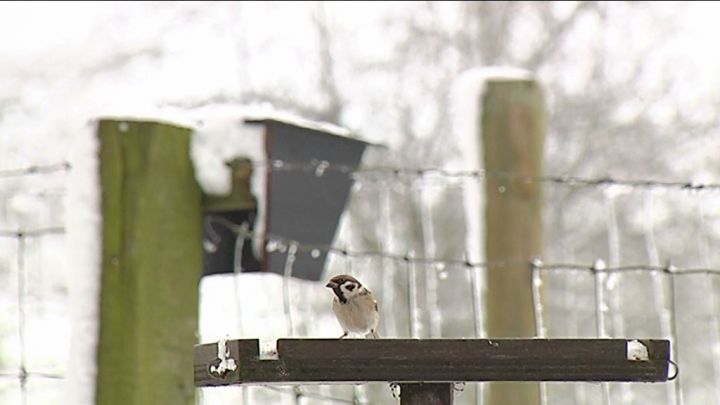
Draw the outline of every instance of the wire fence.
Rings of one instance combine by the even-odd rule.
[[[436,185],[464,188],[462,181],[484,181],[491,178],[503,180],[602,191],[607,208],[604,212],[609,266],[603,259],[586,262],[544,262],[537,258],[520,258],[488,262],[470,259],[470,254],[453,257],[433,255],[439,245],[428,236],[438,225],[431,219],[432,211],[424,205],[414,213],[421,215],[420,239],[431,241],[424,246],[424,255],[418,255],[413,247],[404,249],[391,238],[378,236],[380,249],[351,249],[345,245],[319,245],[270,234],[258,234],[218,217],[209,219],[210,225],[224,226],[234,231],[241,243],[260,242],[266,251],[287,254],[281,294],[283,298],[282,309],[290,336],[297,333],[302,304],[293,297],[293,288],[305,289],[290,282],[296,255],[303,252],[317,258],[326,252],[331,262],[335,259],[351,272],[369,261],[383,265],[383,276],[375,280],[380,290],[385,308],[393,308],[393,316],[403,318],[397,311],[397,307],[407,307],[406,328],[385,324],[384,328],[391,336],[406,335],[410,337],[442,337],[441,329],[432,325],[444,316],[437,300],[437,287],[428,280],[447,279],[449,271],[465,273],[469,281],[474,337],[484,337],[483,290],[485,272],[520,266],[526,267],[533,280],[533,299],[536,321],[536,335],[540,337],[572,337],[581,335],[603,337],[647,336],[671,339],[673,351],[672,357],[680,369],[699,380],[708,379],[708,374],[699,374],[696,359],[678,357],[684,344],[712,352],[720,343],[716,329],[709,341],[679,341],[679,323],[688,328],[684,317],[704,317],[701,322],[720,325],[720,317],[711,311],[696,316],[686,309],[678,310],[678,289],[687,295],[688,287],[676,288],[677,280],[709,277],[714,287],[720,268],[712,267],[706,251],[702,266],[676,266],[669,261],[662,266],[653,225],[646,226],[642,236],[646,241],[649,260],[645,263],[623,264],[620,255],[620,221],[615,204],[618,195],[643,193],[643,198],[647,200],[648,191],[678,192],[691,197],[705,196],[720,190],[720,184],[692,181],[625,180],[606,178],[586,178],[574,176],[524,176],[501,172],[449,170],[430,168],[370,167],[357,170],[325,161],[297,162],[270,161],[254,163],[254,167],[270,171],[301,171],[319,177],[333,171],[345,174],[358,182],[378,185],[373,191],[379,193],[376,222],[379,235],[393,233],[390,223],[397,211],[388,208],[389,188],[398,183],[421,188],[431,185],[421,181],[430,180]],[[593,394],[595,386],[586,384],[565,384],[541,383],[542,403],[579,403],[635,403],[638,395],[644,395],[642,402],[681,404],[690,399],[704,398],[701,403],[720,403],[718,392],[708,394],[697,388],[683,391],[681,377],[669,383],[649,389],[602,383]],[[650,297],[651,307],[639,315],[652,319],[639,326],[624,319],[626,311],[631,317],[637,316],[632,306],[624,307],[631,300],[620,296],[636,288]],[[557,284],[560,278],[569,292],[559,299],[549,296],[545,286]],[[407,290],[401,299],[397,291],[387,293],[388,286],[399,278]],[[483,403],[484,384],[475,384],[473,403]],[[720,375],[720,357],[713,356],[710,375]],[[577,307],[583,295],[593,297],[585,307],[592,310],[585,313]],[[365,403],[355,389],[347,399],[353,403]],[[556,324],[576,322],[587,326],[558,328]],[[238,307],[252,307],[251,302],[238,298]],[[719,291],[713,288],[709,295],[716,303]],[[706,210],[700,225],[705,227],[710,209]],[[392,198],[408,198],[404,189]],[[297,393],[294,403],[301,403],[304,393]],[[642,283],[650,286],[643,292]],[[385,276],[394,272],[401,276]],[[436,331],[427,334],[422,329]],[[505,192],[501,185],[497,192]]]
[[[298,287],[291,280],[295,255],[300,252],[316,256],[322,252],[344,272],[359,272],[368,261],[383,265],[385,274],[376,282],[386,308],[407,308],[406,314],[397,316],[406,322],[406,327],[388,323],[382,326],[393,335],[444,337],[443,324],[449,316],[441,298],[442,282],[461,272],[469,287],[462,295],[467,295],[472,320],[469,335],[484,337],[483,280],[485,272],[510,267],[525,266],[532,278],[536,333],[540,338],[567,335],[622,336],[650,330],[658,337],[669,338],[673,343],[673,360],[679,364],[680,378],[658,388],[639,388],[609,384],[541,384],[543,403],[560,403],[557,398],[566,397],[571,402],[590,403],[635,403],[641,394],[668,404],[701,403],[720,403],[720,389],[710,388],[720,375],[720,290],[720,268],[712,267],[712,260],[702,259],[703,266],[676,266],[671,263],[661,264],[652,226],[643,234],[649,251],[654,251],[654,259],[635,265],[622,264],[616,252],[611,251],[610,266],[601,260],[590,262],[544,262],[539,258],[521,258],[490,262],[473,259],[468,253],[454,258],[439,253],[441,242],[433,240],[432,234],[442,231],[440,224],[433,220],[434,210],[426,203],[419,212],[424,244],[421,255],[387,239],[378,244],[382,249],[351,248],[346,245],[315,245],[277,235],[257,235],[246,228],[219,218],[211,219],[215,225],[228,227],[243,241],[262,239],[264,250],[287,253],[281,296],[284,322],[291,335],[302,332],[300,311],[294,296]],[[387,192],[388,182],[430,179],[441,184],[492,178],[577,188],[610,188],[631,194],[654,189],[683,192],[699,197],[720,190],[720,184],[688,181],[666,181],[598,179],[569,176],[520,176],[507,173],[480,171],[459,171],[431,168],[371,167],[356,170],[324,161],[304,163],[269,161],[253,163],[255,167],[273,171],[291,170],[309,172],[320,178],[329,170],[344,173],[359,182],[378,184],[374,192]],[[33,366],[27,354],[37,342],[27,338],[28,300],[41,301],[46,298],[28,294],[28,279],[42,277],[40,268],[28,266],[27,258],[37,246],[27,242],[49,238],[64,238],[64,226],[25,229],[0,227],[0,237],[13,243],[16,259],[6,277],[14,276],[15,296],[13,322],[16,336],[3,338],[17,341],[17,361],[6,365],[0,356],[0,380],[11,381],[17,388],[17,394],[6,394],[5,398],[18,398],[17,404],[32,405],[34,380],[62,380],[66,373]],[[359,386],[347,388],[298,386],[241,388],[243,403],[251,403],[259,398],[271,398],[284,403],[332,403],[365,404],[376,403],[378,396]],[[42,176],[71,170],[67,162],[0,171],[0,178]],[[463,393],[469,402],[482,403],[484,384],[475,384],[473,394]],[[619,221],[608,209],[608,245],[618,244],[611,234]],[[637,320],[627,321],[638,313],[652,319],[643,322],[656,324],[653,328],[635,328]],[[391,220],[397,212],[382,204],[377,222]],[[253,306],[236,295],[237,306],[246,317]],[[378,234],[399,233],[388,223],[376,226]],[[718,214],[710,208],[702,211],[701,226]],[[701,311],[692,307],[700,295],[711,302]],[[566,292],[561,296],[549,296],[547,292],[555,284]],[[403,292],[393,291],[388,284],[400,282],[408,289]],[[690,338],[697,330],[708,331],[707,339]],[[394,198],[386,194],[376,201],[390,200]],[[704,288],[703,294],[691,294],[699,288]],[[376,391],[388,391],[386,383]],[[629,280],[634,277],[643,277],[640,282]]]
[[[5,169],[0,170],[0,178],[21,177],[25,176],[49,174],[60,172],[66,172],[72,168],[69,162],[60,162],[58,163],[39,165],[33,165],[21,168]]]
[[[394,178],[399,179],[410,179],[428,177],[450,179],[479,179],[494,178],[519,181],[527,183],[554,184],[576,187],[616,186],[631,189],[661,189],[695,191],[720,191],[720,184],[712,182],[692,181],[668,181],[641,179],[614,179],[610,177],[594,178],[566,175],[552,175],[532,176],[496,170],[456,170],[431,167],[414,167],[380,166],[357,168],[344,164],[332,163],[326,160],[319,160],[315,159],[309,162],[294,162],[281,160],[255,161],[251,162],[253,167],[270,171],[294,171],[312,173],[321,178],[326,172],[335,172],[345,174],[353,179],[369,181],[378,180],[383,181]]]
[[[28,297],[26,259],[28,249],[27,244],[28,239],[64,234],[64,228],[55,227],[51,228],[22,231],[16,231],[0,230],[0,238],[10,238],[15,239],[17,246],[16,276],[17,302],[17,310],[16,319],[17,331],[18,363],[16,372],[6,371],[0,372],[0,378],[16,380],[19,387],[21,405],[27,404],[28,392],[28,383],[30,379],[62,379],[65,375],[55,372],[49,372],[33,368],[28,366],[28,351],[30,346],[27,340],[26,329],[26,310]]]
[[[282,294],[284,315],[287,322],[287,331],[290,336],[296,335],[290,286],[295,255],[301,251],[316,256],[319,251],[336,256],[348,264],[354,259],[369,259],[394,261],[406,265],[405,270],[410,274],[414,273],[416,264],[435,268],[465,270],[474,281],[478,270],[495,271],[510,267],[525,266],[531,275],[537,337],[551,337],[544,319],[548,317],[543,302],[543,275],[547,273],[584,273],[592,277],[594,286],[594,305],[597,337],[604,338],[613,336],[608,330],[605,312],[610,304],[606,291],[606,275],[637,273],[663,278],[660,282],[671,283],[670,296],[661,298],[671,314],[662,326],[667,332],[661,336],[672,340],[672,355],[675,377],[679,372],[677,342],[677,324],[674,317],[676,305],[673,282],[674,277],[705,275],[710,276],[720,276],[720,268],[680,268],[672,265],[656,266],[643,264],[608,267],[602,259],[588,264],[566,263],[554,263],[546,264],[537,258],[530,260],[507,260],[488,262],[474,262],[469,260],[447,259],[436,257],[415,257],[410,254],[401,255],[383,251],[355,251],[330,245],[304,244],[298,241],[274,235],[262,235],[249,231],[247,227],[234,224],[220,217],[210,217],[210,221],[218,223],[229,228],[245,243],[262,238],[266,251],[287,253]],[[282,389],[275,387],[263,387],[294,397],[297,404],[304,398],[340,403],[367,404],[358,390],[353,391],[351,398],[343,399],[300,389]],[[409,337],[419,338],[418,328],[420,307],[417,302],[417,291],[416,276],[408,275]],[[669,384],[668,403],[681,403],[681,383],[672,377],[673,382]],[[473,296],[474,317],[478,318],[482,307],[480,296]],[[608,384],[603,383],[603,403],[612,403]],[[546,383],[542,383],[542,404],[558,402],[549,400]],[[481,385],[477,385],[476,402],[483,403]],[[477,338],[486,336],[482,327],[476,325],[475,334]],[[237,306],[250,304],[239,299]],[[237,251],[242,252],[242,241]],[[615,337],[625,337],[622,333]]]
[[[720,268],[679,268],[669,263],[664,266],[658,266],[642,264],[608,267],[603,260],[599,259],[590,264],[566,263],[544,263],[540,258],[488,261],[472,261],[468,259],[452,259],[437,257],[422,257],[414,256],[410,253],[402,254],[378,250],[352,250],[333,245],[304,243],[298,240],[268,233],[259,233],[251,231],[245,226],[234,223],[222,217],[209,215],[206,222],[220,224],[234,232],[237,237],[249,241],[262,240],[266,252],[271,252],[289,253],[290,259],[299,252],[308,253],[317,258],[321,252],[336,255],[346,260],[354,258],[359,259],[383,259],[412,264],[435,265],[454,267],[464,267],[468,269],[482,268],[483,269],[492,268],[515,267],[521,265],[527,266],[528,270],[539,271],[584,271],[592,274],[603,273],[649,272],[656,272],[674,275],[720,274]],[[294,260],[288,259],[290,264]],[[287,276],[292,276],[291,271]]]
[[[2,229],[0,225],[0,240],[8,241],[13,245],[7,247],[11,254],[2,254],[9,262],[0,262],[0,277],[7,281],[7,287],[0,296],[0,303],[13,309],[6,311],[3,307],[2,323],[5,327],[0,331],[0,347],[11,348],[12,353],[0,352],[0,382],[4,382],[0,387],[0,402],[26,405],[33,399],[36,404],[56,396],[59,392],[60,383],[65,377],[65,372],[60,363],[64,357],[63,348],[50,359],[38,359],[37,352],[45,354],[45,350],[38,350],[37,343],[55,347],[50,340],[38,342],[37,333],[29,333],[28,322],[36,320],[38,313],[43,311],[42,307],[50,302],[43,302],[48,298],[36,284],[49,270],[40,268],[44,265],[43,260],[33,260],[42,246],[41,241],[51,239],[59,245],[64,239],[65,229],[63,225],[29,229]],[[23,168],[0,170],[0,179],[18,178],[29,176],[43,176],[70,171],[70,164],[62,162],[56,164],[31,166]],[[51,382],[52,388],[48,388],[47,382]],[[51,305],[57,305],[58,301],[53,301]],[[15,257],[14,263],[10,258]]]

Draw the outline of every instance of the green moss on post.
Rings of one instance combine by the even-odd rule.
[[[523,177],[541,176],[545,127],[545,114],[542,90],[534,80],[499,80],[488,82],[482,105],[482,140],[485,168],[489,174],[486,184],[486,253],[488,262],[493,263],[508,261],[508,266],[492,266],[488,269],[487,300],[487,328],[489,337],[532,337],[535,333],[530,264],[531,260],[542,253],[542,222],[541,187],[538,183],[523,181]],[[490,405],[510,404],[523,405],[539,404],[539,391],[537,383],[492,383],[489,390]],[[523,259],[527,263],[517,263]]]
[[[154,122],[103,120],[99,122],[100,160],[103,230],[100,330],[98,353],[97,405],[194,404],[193,347],[196,342],[198,299],[198,286],[202,263],[201,240],[201,192],[196,182],[189,151],[191,131],[185,128]]]

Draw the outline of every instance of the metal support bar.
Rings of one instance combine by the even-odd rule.
[[[445,383],[417,383],[415,384],[401,384],[400,405],[452,405],[453,401],[453,384]]]

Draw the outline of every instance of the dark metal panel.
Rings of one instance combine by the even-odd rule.
[[[266,225],[266,233],[298,241],[305,245],[327,245],[332,243],[342,214],[345,208],[353,182],[348,173],[333,169],[339,165],[354,170],[359,164],[367,143],[357,140],[330,134],[314,129],[305,128],[277,121],[268,120],[266,134],[267,155],[270,161],[282,161],[288,166],[327,162],[332,166],[326,170],[283,170],[282,166],[268,171],[268,183]],[[314,256],[309,252],[298,252],[295,257],[292,276],[308,280],[317,281],[321,279],[326,260],[326,252],[318,251]],[[283,274],[287,257],[287,249],[265,253],[265,271]]]

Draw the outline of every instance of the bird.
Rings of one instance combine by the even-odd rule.
[[[336,317],[344,332],[340,339],[346,338],[350,334],[358,334],[362,335],[366,338],[379,338],[377,331],[379,319],[379,313],[378,304],[370,291],[366,288],[354,277],[346,274],[343,274],[332,277],[325,287],[331,288],[334,294],[332,305],[332,309]]]

